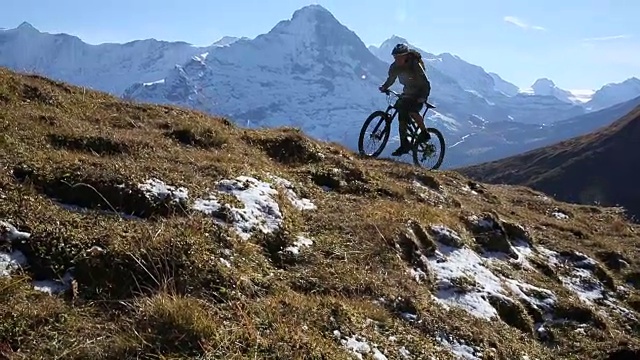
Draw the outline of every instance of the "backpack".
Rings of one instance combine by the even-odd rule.
[[[410,49],[409,52],[415,62],[420,65],[422,69],[426,76],[426,69],[421,53],[413,49]]]

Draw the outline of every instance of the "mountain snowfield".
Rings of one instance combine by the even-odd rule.
[[[185,42],[176,42],[158,41],[153,39],[132,41],[124,44],[109,43],[97,45],[92,45],[85,43],[77,37],[65,34],[51,34],[41,32],[25,21],[15,29],[0,30],[0,65],[15,70],[39,74],[94,89],[116,94],[120,94],[134,82],[150,82],[163,78],[169,69],[178,63],[182,63],[194,55],[205,53],[211,48],[226,46],[241,38],[226,36],[207,47],[197,47]]]
[[[148,82],[162,78],[168,69],[175,64],[186,60],[190,56],[204,51],[185,42],[169,42],[153,40],[134,41],[124,44],[108,44],[92,45],[84,43],[77,37],[65,34],[50,34],[40,32],[28,23],[23,23],[15,29],[0,31],[0,65],[16,70],[41,74],[79,85],[116,94],[120,93],[134,81]]]
[[[187,43],[143,40],[122,44],[89,45],[72,35],[41,33],[26,22],[14,29],[0,31],[0,65],[18,70],[38,73],[57,79],[120,95],[139,101],[181,105],[229,117],[240,124],[250,127],[296,126],[315,138],[339,142],[354,150],[362,122],[372,111],[385,108],[387,104],[377,88],[386,76],[391,46],[407,40],[394,36],[379,46],[366,46],[355,33],[340,23],[329,11],[318,5],[310,5],[297,10],[290,19],[279,22],[272,30],[255,38],[225,37],[207,47],[197,47]],[[481,155],[488,151],[499,154],[502,146],[528,142],[527,137],[507,140],[487,124],[505,124],[510,128],[528,129],[575,117],[640,96],[639,80],[634,78],[619,84],[609,84],[587,97],[557,88],[550,80],[523,90],[496,75],[448,53],[434,55],[419,49],[425,58],[433,90],[429,101],[438,107],[428,113],[430,125],[442,130],[450,147],[443,168],[482,161]],[[469,146],[469,136],[484,144],[481,148]],[[398,142],[393,137],[383,156],[388,154]],[[398,132],[394,125],[393,136]]]
[[[355,143],[364,116],[380,105],[383,96],[377,91],[377,86],[384,81],[381,75],[386,75],[386,66],[372,55],[360,41],[357,35],[336,22],[330,13],[310,7],[295,12],[291,21],[282,21],[268,33],[251,40],[240,40],[227,47],[214,49],[206,56],[195,56],[182,65],[177,65],[162,82],[151,84],[137,84],[126,90],[125,97],[159,103],[175,103],[230,117],[244,125],[255,127],[260,126],[272,127],[284,125],[297,126],[317,138],[348,143]]]

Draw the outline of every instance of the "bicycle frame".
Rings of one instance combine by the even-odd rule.
[[[386,90],[388,105],[385,110],[380,109],[372,112],[367,118],[362,126],[358,140],[358,147],[360,154],[370,157],[376,158],[382,153],[389,140],[392,122],[399,112],[396,106],[397,102],[392,103],[391,94],[401,99],[402,95],[390,90]],[[442,134],[438,129],[431,127],[426,129],[426,135],[422,141],[418,142],[418,135],[420,132],[420,127],[417,122],[410,118],[407,125],[407,138],[413,154],[413,163],[419,167],[427,159],[433,158],[434,154],[438,153],[436,165],[430,166],[430,169],[438,169],[443,162],[446,147],[444,138]],[[364,149],[364,141],[369,129],[371,125],[374,125],[373,133],[370,133],[369,137],[382,142],[372,154],[368,154]],[[424,101],[425,109],[421,112],[424,119],[428,110],[437,108],[427,101]],[[379,126],[384,124],[382,130]],[[439,144],[439,152],[437,147]]]
[[[398,110],[395,105],[389,104],[385,112],[387,116],[386,122],[390,125],[397,114]],[[410,121],[408,125],[408,129],[413,137],[417,131],[418,126],[414,121]],[[396,92],[388,89],[386,93],[388,97],[392,94],[399,98],[402,96]],[[423,120],[426,114],[430,107],[425,103],[425,108],[422,114]],[[381,122],[379,122],[374,129],[373,133],[377,132]],[[395,110],[392,115],[390,112],[391,110]]]

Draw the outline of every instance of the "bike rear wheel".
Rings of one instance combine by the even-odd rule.
[[[413,160],[415,165],[434,170],[438,169],[441,165],[443,161],[445,153],[445,141],[443,135],[438,129],[432,128],[427,128],[427,132],[430,136],[430,140],[424,142],[414,143],[413,150]],[[430,160],[436,160],[433,165],[424,164]]]
[[[360,154],[367,157],[372,157],[374,158],[380,155],[384,149],[389,139],[391,127],[389,122],[387,120],[388,114],[383,111],[375,111],[366,119],[361,129],[358,142],[358,149]],[[365,140],[372,140],[381,142],[374,151],[370,152],[365,151]],[[371,133],[367,135],[367,129],[371,124]]]

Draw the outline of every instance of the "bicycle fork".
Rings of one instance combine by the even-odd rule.
[[[394,113],[394,116],[392,116],[386,112],[385,115],[384,121],[380,121],[374,128],[372,132],[372,136],[373,134],[377,134],[378,131],[380,126],[384,123],[385,126],[391,126],[391,121],[395,115]]]

